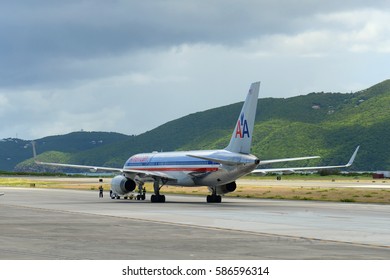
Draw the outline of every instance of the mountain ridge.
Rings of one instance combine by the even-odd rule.
[[[286,98],[263,98],[258,100],[258,107],[253,142],[252,153],[263,159],[309,155],[320,155],[322,159],[310,162],[310,164],[341,164],[348,160],[357,144],[362,146],[351,170],[390,170],[390,153],[385,140],[390,138],[390,99],[390,80],[386,80],[367,89],[352,93],[334,93],[314,92],[304,95]],[[124,161],[133,154],[144,152],[181,150],[218,149],[224,148],[228,143],[243,102],[237,103],[187,115],[176,120],[170,121],[142,134],[135,136],[122,135],[103,145],[89,146],[78,144],[76,151],[69,148],[60,150],[52,149],[60,152],[67,153],[63,160],[69,163],[105,166],[122,167]],[[49,151],[41,148],[43,139],[36,140],[39,153]],[[18,170],[26,170],[26,165],[21,164],[13,166]]]

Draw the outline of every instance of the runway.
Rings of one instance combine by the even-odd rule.
[[[153,204],[148,201],[110,200],[106,192],[104,199],[99,199],[97,192],[90,191],[5,187],[0,187],[0,192],[5,194],[0,197],[0,259],[203,259],[390,259],[390,205],[252,199],[224,198],[222,204],[206,204],[205,197],[189,196],[167,195],[167,202],[163,204]]]
[[[237,181],[238,184],[243,186],[254,185],[273,186],[277,187],[281,186],[296,187],[304,187],[327,188],[354,188],[377,189],[390,189],[390,179],[368,180],[357,180],[359,179],[351,180],[296,180],[292,179],[288,180],[283,180],[283,179],[279,181],[274,179],[263,179],[259,180],[253,179],[241,179]]]

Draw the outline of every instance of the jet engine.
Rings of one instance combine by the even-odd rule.
[[[216,193],[220,195],[220,194],[224,194],[228,193],[233,192],[236,190],[236,186],[237,187],[235,182],[230,182],[232,183],[229,183],[225,185],[217,186],[216,189]]]
[[[136,182],[122,175],[118,175],[113,178],[111,182],[111,188],[112,192],[118,195],[124,195],[135,190],[136,186]]]

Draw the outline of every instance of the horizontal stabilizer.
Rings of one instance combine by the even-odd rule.
[[[224,159],[220,159],[216,158],[207,157],[192,155],[187,154],[187,156],[195,158],[201,159],[218,163],[228,165],[238,165],[241,163],[238,161],[232,161]]]

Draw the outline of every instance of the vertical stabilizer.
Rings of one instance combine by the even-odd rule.
[[[260,82],[254,82],[251,86],[238,119],[229,144],[225,149],[226,150],[237,153],[249,154],[251,149],[252,137],[254,126],[260,85]]]

